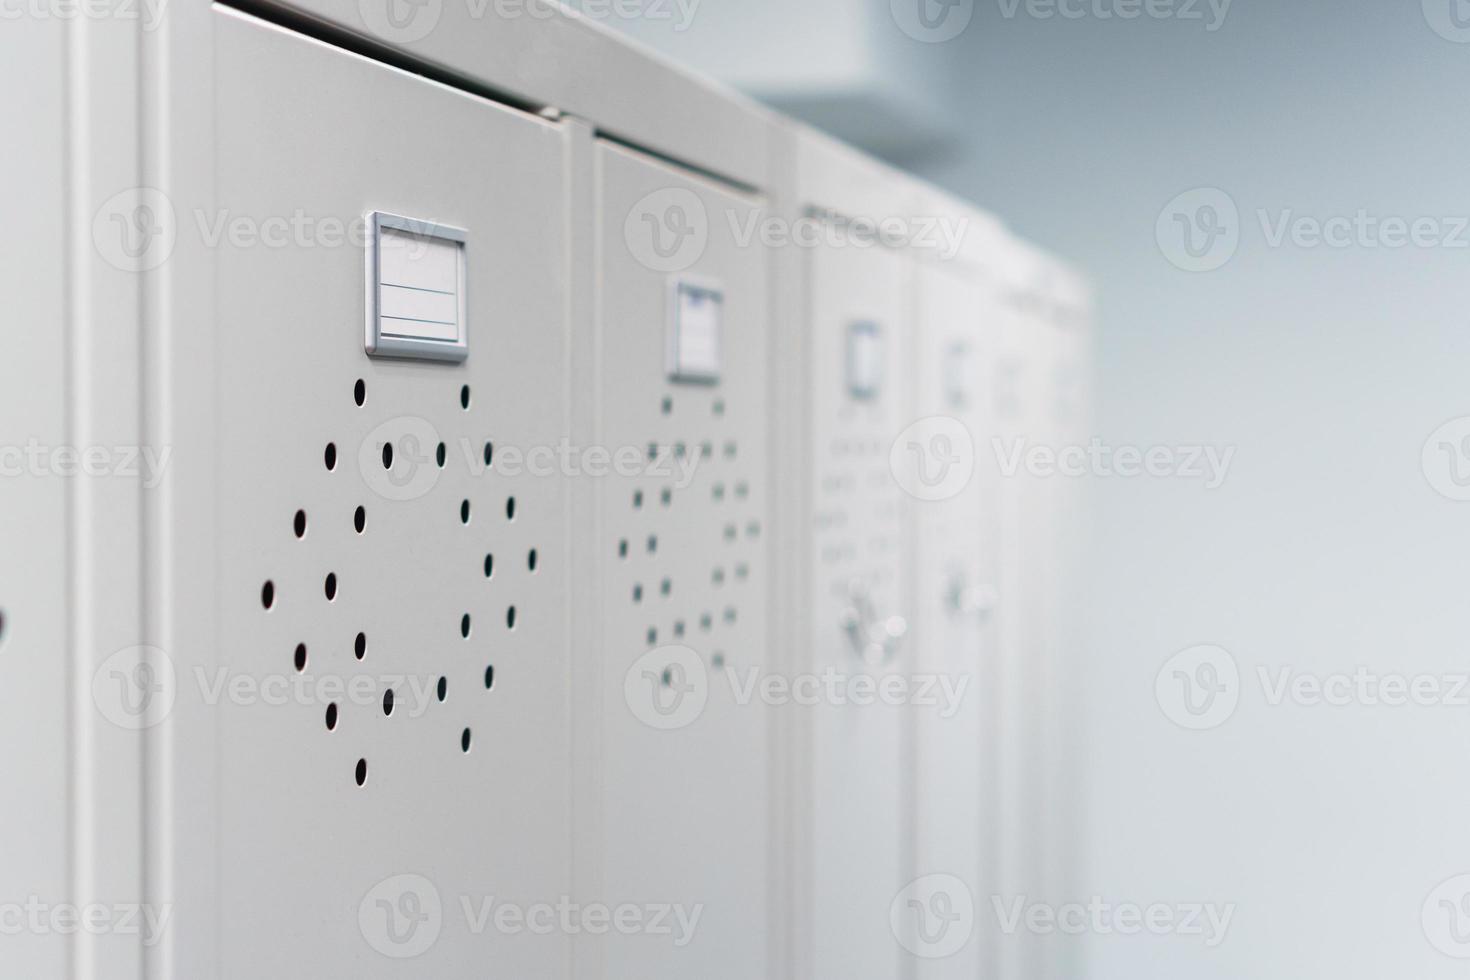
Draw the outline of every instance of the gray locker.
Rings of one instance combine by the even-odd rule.
[[[913,262],[899,251],[830,247],[813,248],[807,258],[810,313],[811,484],[813,496],[810,617],[807,633],[812,673],[875,678],[912,673],[913,658],[905,636],[911,612],[909,598],[910,500],[893,479],[889,455],[894,436],[910,424]],[[810,941],[816,979],[893,976],[901,968],[899,948],[888,928],[890,906],[906,882],[910,859],[908,843],[909,715],[903,706],[823,703],[811,709],[810,817],[813,835]]]
[[[702,911],[696,934],[682,947],[662,935],[610,936],[605,941],[604,976],[761,978],[768,974],[767,917],[771,884],[768,707],[744,693],[751,678],[769,674],[767,554],[769,401],[767,378],[769,271],[766,250],[738,240],[734,231],[762,212],[762,201],[613,144],[596,146],[599,227],[596,445],[639,458],[638,472],[595,481],[598,501],[595,555],[602,581],[599,637],[604,696],[601,747],[602,892],[611,902],[674,903]]]
[[[915,655],[918,674],[939,679],[938,703],[914,705],[916,772],[915,788],[916,876],[941,876],[948,884],[948,906],[973,910],[955,929],[967,929],[970,938],[914,935],[915,976],[922,978],[970,978],[991,973],[989,934],[975,925],[984,922],[993,881],[993,817],[995,624],[997,554],[987,510],[995,508],[994,468],[984,464],[992,439],[990,392],[996,319],[982,269],[958,262],[922,264],[917,271],[917,416],[920,420],[893,450],[910,454],[922,496],[915,504]]]
[[[180,684],[169,731],[178,748],[168,777],[191,802],[162,799],[155,821],[168,846],[167,880],[178,907],[172,952],[190,975],[242,978],[270,975],[567,975],[569,937],[498,928],[485,903],[550,904],[571,893],[567,484],[562,473],[536,473],[524,462],[537,447],[558,447],[568,435],[564,135],[557,126],[226,11],[215,18],[215,198],[176,206],[258,225],[303,214],[318,231],[272,244],[227,234],[215,248],[214,358],[178,374],[179,404],[213,415],[207,441],[178,444],[180,491],[215,500],[217,528],[172,527],[185,544],[172,602],[181,630],[210,641],[166,648]],[[379,210],[465,233],[461,281],[470,357],[460,364],[365,354],[364,249],[334,235]],[[218,679],[302,684],[284,703],[229,695],[205,704]]]

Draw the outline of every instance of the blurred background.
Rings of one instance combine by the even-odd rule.
[[[1470,872],[1470,783],[1462,769],[1470,742],[1466,592],[1470,579],[1470,430],[1470,353],[1470,129],[1460,116],[1470,69],[1470,5],[1458,0],[805,0],[668,0],[669,17],[601,18],[653,47],[972,200],[1082,269],[1097,295],[1095,436],[1105,446],[1232,452],[1222,478],[1086,476],[1091,512],[1082,639],[1067,660],[1080,737],[1077,892],[1047,901],[1234,908],[1226,941],[1101,929],[1056,939],[1069,974],[1108,978],[1461,977],[1470,916],[1454,878]],[[1207,717],[1171,709],[1165,688],[1184,679],[1218,684],[1223,706]]]

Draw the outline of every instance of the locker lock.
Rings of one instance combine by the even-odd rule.
[[[949,577],[945,598],[946,604],[952,614],[963,617],[975,617],[983,621],[988,619],[998,603],[998,592],[994,586],[986,584],[969,584],[964,573],[955,573]]]
[[[848,604],[841,614],[839,622],[857,656],[871,666],[878,666],[894,658],[908,629],[906,620],[900,616],[891,616],[880,620],[867,586],[859,581],[853,581],[849,586]]]

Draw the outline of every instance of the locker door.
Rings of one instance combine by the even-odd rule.
[[[767,975],[769,816],[768,711],[759,698],[739,695],[749,678],[764,676],[769,666],[767,622],[768,257],[757,241],[741,242],[736,234],[761,208],[762,202],[617,146],[599,145],[596,151],[599,216],[599,339],[598,444],[637,463],[597,481],[598,529],[594,544],[602,585],[604,712],[602,730],[603,895],[611,902],[676,905],[701,916],[693,936],[610,934],[605,941],[605,976],[679,979],[697,977],[756,980]]]
[[[917,414],[922,420],[895,450],[909,453],[913,464],[917,534],[915,652],[919,673],[940,679],[938,705],[915,705],[917,773],[916,798],[917,876],[934,876],[950,907],[986,914],[991,882],[984,849],[993,826],[982,780],[994,737],[986,728],[993,640],[990,629],[996,596],[994,542],[985,538],[982,507],[993,506],[976,457],[991,450],[988,418],[989,356],[982,330],[995,324],[986,321],[983,290],[966,267],[922,266],[918,273]],[[911,936],[918,978],[975,978],[981,974],[984,940],[973,927],[977,916],[970,914],[951,937],[935,930]]]
[[[813,673],[847,679],[911,674],[914,662],[905,635],[909,614],[909,500],[890,472],[890,449],[895,436],[913,420],[910,402],[912,265],[908,258],[885,249],[815,248],[809,258],[811,353],[813,535],[810,658]],[[901,970],[900,950],[890,927],[890,907],[907,880],[908,715],[902,706],[823,702],[811,709],[812,953],[816,980],[893,977]]]
[[[180,213],[185,235],[221,229],[215,249],[216,309],[217,361],[179,367],[208,377],[212,398],[187,410],[215,414],[214,440],[178,447],[185,468],[212,467],[218,523],[179,577],[176,614],[217,622],[214,649],[174,650],[181,704],[209,698],[219,682],[245,685],[191,716],[208,723],[176,730],[176,741],[217,740],[214,770],[177,773],[178,792],[212,780],[218,811],[210,830],[198,827],[208,810],[172,812],[179,896],[177,931],[193,942],[217,929],[218,977],[565,977],[569,939],[498,912],[511,905],[525,915],[570,893],[566,476],[533,465],[532,454],[561,445],[568,430],[564,139],[559,127],[228,11],[216,15],[215,125],[216,203],[208,214]],[[439,292],[407,275],[392,308],[401,319],[451,317],[468,332],[468,357],[461,362],[367,356],[364,215],[377,209],[464,231],[464,277]],[[440,254],[426,236],[398,244],[419,256]],[[463,298],[459,312],[434,298],[450,291]]]

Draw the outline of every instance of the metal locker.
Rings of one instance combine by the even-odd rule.
[[[994,950],[987,930],[962,927],[984,920],[993,879],[993,805],[995,664],[994,617],[998,596],[995,527],[987,512],[995,507],[993,469],[983,458],[992,451],[991,394],[995,320],[992,291],[978,266],[955,260],[920,264],[917,274],[917,423],[900,436],[893,452],[903,456],[915,495],[915,669],[922,678],[935,678],[935,699],[914,705],[916,877],[932,876],[950,908],[968,907],[972,912],[951,937],[934,930],[912,936],[916,978],[972,978],[994,972],[986,955]]]
[[[889,453],[895,436],[910,424],[913,261],[900,251],[823,245],[806,256],[810,311],[810,352],[812,539],[810,616],[807,635],[811,672],[846,678],[904,675],[912,672],[913,654],[906,642],[909,607],[910,500],[893,478]],[[808,938],[816,980],[894,976],[901,968],[900,949],[888,927],[890,907],[905,884],[910,858],[908,843],[909,717],[904,706],[878,703],[822,703],[810,709],[811,926]]]
[[[604,940],[603,977],[759,979],[768,975],[768,902],[771,886],[768,710],[749,685],[769,673],[767,554],[769,399],[767,380],[769,254],[737,233],[765,213],[761,199],[616,145],[600,143],[595,148],[598,227],[596,444],[637,464],[595,481],[597,530],[589,544],[600,575],[599,661],[604,691],[600,744],[601,893],[613,902],[674,904],[698,923],[693,935],[608,935]]]
[[[568,436],[565,139],[560,127],[232,12],[214,15],[214,94],[212,199],[173,201],[189,250],[217,231],[212,251],[214,358],[178,366],[171,399],[210,424],[181,430],[174,476],[181,497],[213,502],[213,529],[174,525],[178,562],[165,634],[180,638],[146,662],[177,677],[154,819],[164,845],[161,890],[178,908],[169,955],[185,975],[214,977],[568,975],[569,939],[497,918],[500,905],[527,909],[571,894],[567,476],[535,462]],[[386,332],[459,329],[469,345],[463,362],[367,355],[364,329],[375,310],[407,321]],[[374,237],[371,212],[405,215],[422,234]],[[383,288],[375,294],[362,243],[378,242]],[[393,262],[450,259],[416,279]]]

